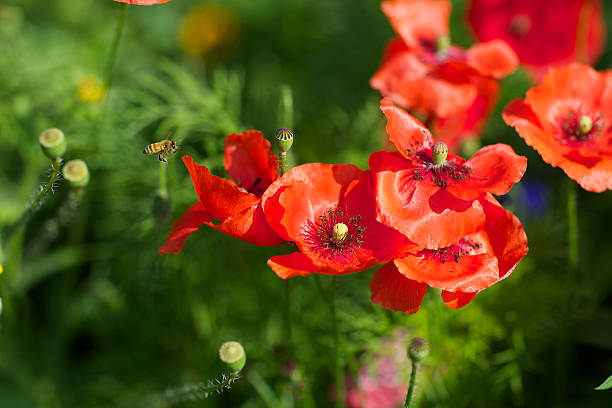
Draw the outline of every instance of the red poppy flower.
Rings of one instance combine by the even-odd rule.
[[[206,167],[196,164],[190,156],[184,156],[183,160],[191,176],[199,201],[174,223],[167,241],[159,250],[160,254],[180,252],[188,236],[203,224],[207,225],[223,233],[256,245],[269,246],[282,244],[283,240],[268,226],[261,207],[261,196],[277,177],[278,162],[275,155],[270,152],[270,144],[259,131],[253,130],[238,134],[228,135],[225,142],[224,157],[224,165],[230,176],[235,182],[212,175]],[[215,219],[220,223],[213,223]]]
[[[612,136],[610,124],[612,124],[612,71],[598,72],[586,65],[576,63],[563,67],[552,68],[539,86],[528,91],[524,100],[513,100],[502,114],[507,124],[514,127],[522,138],[539,153],[545,161],[553,166],[562,168],[569,177],[577,181],[584,189],[595,192],[600,192],[612,188]]]
[[[469,19],[480,41],[487,41],[495,39],[501,39],[507,42],[517,54],[521,62],[533,68],[534,73],[541,77],[551,65],[560,65],[576,60],[593,64],[603,52],[606,35],[600,0],[472,0],[469,12]]]
[[[295,243],[299,251],[288,255],[274,256],[268,260],[268,265],[282,278],[313,273],[330,274],[343,274],[360,271],[377,264],[391,259],[410,246],[402,234],[376,221],[374,197],[369,173],[349,164],[336,165],[312,163],[294,167],[270,186],[263,197],[263,209],[269,224],[284,240]]]
[[[133,5],[152,5],[166,3],[172,0],[112,0],[117,2],[121,2]]]
[[[424,249],[388,263],[377,271],[371,281],[372,301],[384,307],[409,313],[413,313],[417,311],[428,286],[441,288],[443,301],[451,308],[456,309],[468,304],[478,292],[509,276],[519,262],[528,252],[526,235],[518,219],[510,212],[504,209],[491,195],[487,195],[478,199],[482,207],[485,217],[484,225],[475,228],[468,234],[451,245],[434,249]]]
[[[369,159],[376,195],[378,220],[398,230],[415,243],[425,248],[436,248],[448,246],[457,242],[476,226],[484,224],[484,215],[478,197],[485,193],[506,194],[513,184],[520,180],[526,169],[526,158],[516,155],[510,146],[499,144],[484,147],[467,161],[458,156],[433,154],[434,142],[430,132],[411,115],[394,105],[390,99],[384,98],[381,102],[381,108],[388,120],[386,127],[390,142],[396,146],[398,152],[390,153],[381,151],[373,153]]]
[[[480,77],[478,81],[476,98],[468,108],[457,112],[447,117],[441,118],[434,118],[431,125],[432,133],[436,136],[436,140],[443,142],[447,145],[450,152],[456,152],[460,148],[462,143],[468,140],[476,139],[482,130],[497,100],[499,85],[495,80],[488,78]]]
[[[391,97],[402,106],[440,117],[445,117],[469,108],[474,102],[478,94],[479,77],[501,78],[514,71],[518,63],[517,57],[507,44],[499,40],[474,45],[467,50],[449,44],[448,35],[448,23],[450,12],[450,2],[443,0],[390,0],[382,3],[382,9],[389,19],[393,27],[400,37],[391,41],[381,66],[370,82],[371,86],[380,91],[383,95]]]

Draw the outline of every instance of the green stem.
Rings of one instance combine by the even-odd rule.
[[[280,176],[282,177],[286,172],[286,159],[287,153],[285,152],[280,152],[279,155],[279,166]]]
[[[411,359],[411,374],[409,382],[409,386],[407,392],[405,401],[404,406],[404,408],[409,408],[412,401],[412,398],[414,394],[416,386],[415,387],[416,381],[416,376],[418,368],[418,363]]]
[[[568,178],[567,181],[567,212],[568,234],[568,271],[566,279],[565,287],[569,289],[561,306],[561,313],[560,332],[558,337],[555,366],[553,406],[560,408],[565,406],[565,400],[570,348],[571,348],[570,333],[572,325],[571,317],[572,313],[572,304],[575,292],[577,275],[579,267],[579,240],[577,206],[577,185],[573,180]]]
[[[61,168],[61,158],[57,157],[52,161],[53,171],[49,180],[45,187],[39,193],[29,207],[16,222],[6,228],[3,238],[3,242],[7,242],[12,234],[22,225],[27,221],[31,214],[35,212],[40,205],[47,194],[52,188]]]
[[[290,280],[286,278],[284,287],[285,313],[285,323],[287,336],[288,354],[290,358],[292,358],[293,350],[293,345],[292,341],[293,339],[292,335],[291,314],[291,291]]]
[[[577,197],[576,183],[568,178],[568,191],[567,206],[568,228],[568,239],[569,243],[568,254],[568,265],[570,272],[570,281],[573,281],[578,265],[579,260],[578,241]]]
[[[168,196],[168,186],[167,179],[168,167],[167,163],[161,162],[160,163],[159,180],[159,184],[158,188],[159,194],[165,198],[169,197]]]
[[[107,64],[104,78],[107,91],[107,93],[110,89],[112,84],[113,75],[113,71],[116,59],[118,49],[124,25],[126,15],[127,11],[127,3],[121,3],[119,7],[120,7],[119,18],[116,29],[115,34],[111,48],[109,59]]]
[[[344,407],[345,394],[344,385],[344,377],[342,374],[342,364],[340,350],[336,308],[337,276],[332,276],[330,303],[332,318],[332,326],[334,343],[335,379],[337,395],[336,396],[336,407],[339,408]]]

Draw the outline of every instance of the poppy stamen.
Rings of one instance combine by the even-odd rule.
[[[594,117],[593,115],[581,114],[576,111],[570,111],[567,115],[557,120],[560,126],[560,132],[557,137],[557,140],[562,144],[574,147],[579,147],[590,143],[596,140],[601,133],[603,128],[603,124],[601,119],[598,115]]]
[[[358,248],[363,244],[363,238],[365,227],[360,225],[361,219],[360,215],[351,216],[346,209],[337,207],[328,210],[322,215],[318,217],[318,223],[309,225],[304,234],[306,241],[310,244],[311,248],[320,254],[323,258],[329,258],[344,257],[350,253],[355,253]]]
[[[468,166],[456,163],[454,159],[446,160],[448,153],[448,147],[442,142],[435,143],[430,152],[424,150],[419,152],[413,151],[408,152],[411,157],[413,162],[418,163],[421,167],[414,170],[414,180],[423,180],[427,177],[441,188],[445,189],[450,181],[459,183],[471,176],[472,169]]]

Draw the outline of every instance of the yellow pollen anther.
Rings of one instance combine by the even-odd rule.
[[[334,239],[336,243],[342,243],[346,238],[349,230],[346,224],[342,223],[336,223],[333,227],[333,233]]]
[[[592,119],[588,116],[584,115],[586,116],[582,116],[579,120],[579,128],[582,133],[587,133],[592,130],[593,124]]]

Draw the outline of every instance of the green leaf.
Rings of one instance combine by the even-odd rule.
[[[595,390],[604,390],[612,388],[612,375],[610,375],[602,384],[595,388]]]

